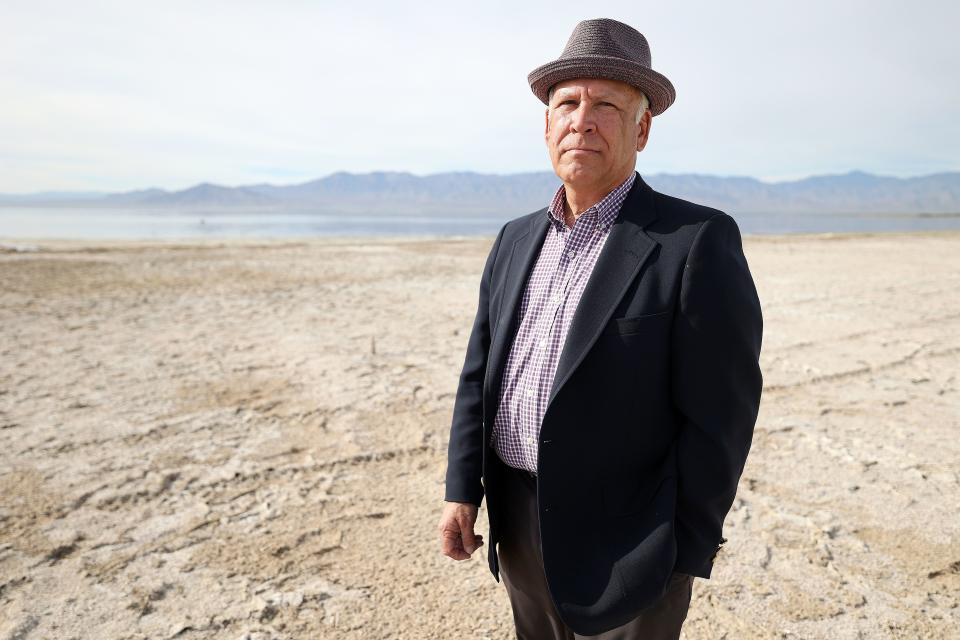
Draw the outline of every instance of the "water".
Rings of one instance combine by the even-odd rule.
[[[0,207],[0,239],[152,239],[240,237],[263,238],[359,235],[494,235],[507,219],[501,215],[488,216],[347,214],[339,215],[303,212],[270,213],[176,212],[165,210]],[[744,234],[901,231],[960,229],[960,214],[927,215],[857,214],[733,214]]]

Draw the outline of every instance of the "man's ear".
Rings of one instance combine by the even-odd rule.
[[[637,151],[639,152],[643,150],[649,138],[650,130],[652,123],[652,118],[651,111],[647,108],[642,116],[640,122],[637,126]]]
[[[549,132],[550,121],[549,116],[549,107],[544,111],[545,119],[544,138],[547,139]]]

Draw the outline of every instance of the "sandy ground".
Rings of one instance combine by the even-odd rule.
[[[0,639],[69,638],[508,638],[513,634],[508,600],[480,554],[460,564],[439,555],[435,526],[442,504],[447,433],[457,378],[475,305],[480,269],[493,238],[432,240],[415,238],[203,243],[40,243],[37,251],[0,250]],[[711,581],[696,580],[686,639],[819,638],[959,638],[960,619],[960,233],[750,238],[744,243],[764,308],[764,396],[753,447]]]

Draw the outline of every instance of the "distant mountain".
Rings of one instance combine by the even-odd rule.
[[[501,175],[455,172],[419,176],[401,172],[378,172],[359,174],[340,172],[301,184],[283,186],[267,184],[232,187],[203,183],[181,191],[150,189],[111,194],[92,193],[0,195],[0,205],[23,206],[124,207],[214,211],[219,210],[285,211],[296,210],[335,213],[373,213],[428,214],[435,213],[518,214],[544,207],[560,183],[552,171]],[[817,176],[795,181],[769,183],[748,177],[728,177],[694,174],[644,174],[644,178],[655,190],[734,213],[947,213],[960,214],[960,173],[942,173],[910,178],[887,177],[854,171],[845,174]]]
[[[213,206],[218,207],[254,206],[271,205],[275,199],[246,187],[227,187],[206,183],[202,183],[181,191],[169,192],[159,189],[150,189],[107,196],[106,201],[131,205],[155,206],[162,207],[170,206],[180,208],[203,207]]]
[[[0,194],[0,205],[7,204],[14,204],[38,202],[51,203],[74,202],[90,200],[99,200],[109,195],[102,192],[88,192],[45,191],[47,192],[42,192],[22,194]]]
[[[492,210],[505,210],[519,212],[540,208],[556,189],[559,183],[554,173],[545,172],[499,175],[458,172],[436,174],[420,177],[409,173],[391,172],[377,172],[362,174],[339,172],[326,177],[301,184],[288,186],[256,185],[248,188],[289,207],[312,207],[321,210],[344,212],[444,213],[459,212],[488,213]]]
[[[170,193],[166,191],[158,188],[145,189],[105,195],[104,201],[115,204],[125,204],[145,202],[154,197],[162,197]]]
[[[911,178],[901,178],[878,176],[858,171],[853,171],[845,174],[816,176],[796,181],[767,183],[751,178],[659,174],[650,177],[648,181],[656,190],[728,211],[743,212],[904,213],[960,213],[960,173],[943,173]]]

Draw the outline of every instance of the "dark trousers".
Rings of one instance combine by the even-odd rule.
[[[585,636],[572,632],[562,621],[552,602],[545,579],[540,545],[536,478],[527,472],[510,467],[497,460],[502,470],[500,527],[502,531],[497,548],[501,578],[507,590],[513,612],[517,636],[521,640],[577,640],[587,638],[602,640],[675,640],[679,638],[682,624],[686,617],[692,593],[693,576],[675,572],[663,597],[626,624],[599,635]]]

